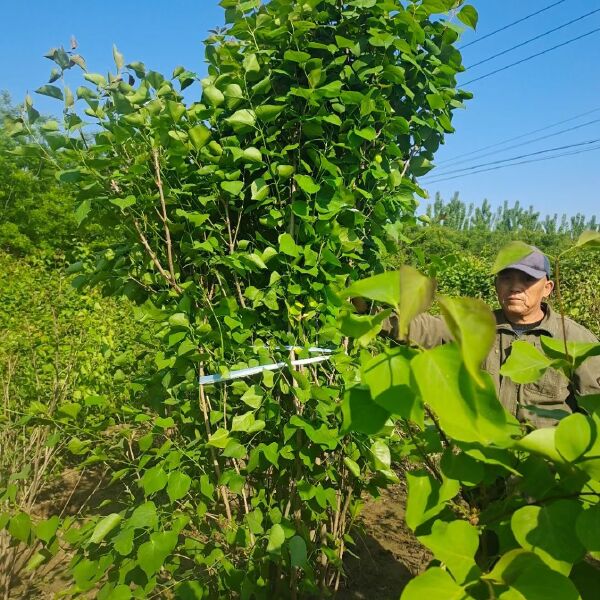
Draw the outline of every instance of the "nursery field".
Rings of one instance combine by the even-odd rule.
[[[15,107],[5,95],[0,105],[0,431],[0,598],[315,599],[593,600],[600,584],[600,373],[589,375],[600,356],[600,315],[599,230],[594,216],[546,217],[518,205],[466,207],[458,196],[447,202],[438,197],[419,215],[427,194],[420,185],[445,137],[453,133],[452,115],[473,97],[457,87],[456,75],[464,70],[458,46],[462,31],[477,24],[477,11],[461,0],[309,0],[305,2],[221,0],[227,27],[213,30],[205,42],[206,78],[182,66],[165,75],[128,61],[115,46],[111,73],[96,73],[75,48],[54,47],[46,56],[53,64],[49,79],[35,93],[57,100],[59,119],[41,116],[32,97]],[[508,412],[500,401],[493,376],[482,368],[496,339],[494,277],[531,255],[534,243],[552,264],[554,291],[548,299],[563,334],[513,342],[498,375],[519,390],[536,390],[532,404]],[[429,312],[441,317],[449,337],[429,345],[410,337]],[[585,327],[581,341],[565,340],[569,316]],[[552,389],[561,387],[573,402],[551,403]]]

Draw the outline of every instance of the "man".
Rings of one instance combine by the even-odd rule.
[[[547,336],[563,339],[563,331],[560,315],[554,312],[546,302],[554,288],[548,258],[532,245],[532,253],[498,273],[494,282],[501,309],[494,311],[496,319],[496,340],[482,367],[492,376],[501,402],[506,409],[520,420],[541,427],[557,424],[548,411],[561,410],[572,411],[577,410],[576,396],[600,393],[600,357],[589,358],[576,372],[573,382],[568,382],[562,373],[549,368],[538,382],[524,385],[517,384],[500,374],[500,369],[510,354],[512,343],[516,340],[525,340],[541,350],[540,336]],[[426,349],[451,341],[452,337],[442,318],[422,313],[414,319],[410,326],[410,339]],[[565,317],[565,331],[567,340],[575,342],[598,342],[589,330]],[[397,339],[397,322],[392,317],[384,327],[384,332]],[[542,413],[528,410],[527,405],[541,409]]]

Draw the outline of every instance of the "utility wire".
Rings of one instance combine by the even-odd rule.
[[[490,37],[508,29],[520,23],[546,11],[566,1],[567,0],[559,0],[559,1],[549,5],[537,11],[504,26],[470,42],[466,44],[461,45],[458,50],[460,50],[473,45]]]
[[[505,148],[481,154],[473,158],[467,158],[453,162],[453,166],[447,166],[441,169],[442,172],[437,175],[441,175],[453,169],[455,165],[462,164],[474,160],[478,160],[485,157],[497,154],[522,146],[527,145],[565,133],[579,129],[586,126],[600,122],[600,118],[598,118],[575,126],[564,129],[520,143],[509,146]]]
[[[574,38],[572,38],[560,44],[551,47],[520,60],[473,79],[461,84],[461,86],[466,86],[470,84],[481,80],[501,72],[545,54],[556,49],[567,45],[600,31],[600,27],[599,27]]]
[[[567,145],[541,150],[534,152],[515,156],[504,159],[482,163],[453,171],[454,173],[458,173],[475,170],[480,168],[503,163],[548,153],[551,152],[589,145],[600,142],[600,138],[594,139]],[[438,180],[429,182],[430,183],[436,183]],[[443,174],[441,178],[445,178]]]
[[[426,185],[430,185],[468,176],[480,173],[488,172],[529,163],[542,162],[547,160],[589,152],[597,150],[600,150],[600,145],[594,147],[585,149],[562,153],[552,156],[526,160],[514,163],[487,168],[467,173],[451,176],[427,183]]]
[[[480,147],[476,149],[439,162],[436,164],[440,165],[448,163],[455,163],[458,159],[478,153],[484,150],[501,146],[513,141],[524,138],[539,132],[549,129],[594,113],[600,111],[600,107],[581,113],[567,119],[556,122],[534,130],[509,138],[500,141],[486,146]]]
[[[581,16],[540,34],[536,36],[493,55],[488,57],[468,66],[466,70],[471,69],[517,49],[529,44],[550,34],[560,30],[572,24],[582,20],[596,13],[600,12],[600,7]]]

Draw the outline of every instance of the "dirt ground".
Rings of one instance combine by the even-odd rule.
[[[431,558],[430,554],[416,539],[404,522],[406,491],[402,483],[386,489],[379,499],[368,501],[362,512],[360,525],[363,530],[362,535],[354,534],[357,546],[353,551],[358,557],[347,556],[345,563],[347,577],[342,590],[336,595],[336,600],[397,600],[408,581],[425,568]]]
[[[406,491],[402,483],[383,490],[381,498],[368,500],[361,514],[358,527],[353,534],[357,546],[346,554],[345,563],[346,578],[343,582],[335,600],[397,600],[408,581],[425,568],[431,557],[426,549],[420,545],[404,522]],[[74,514],[93,497],[92,504],[96,505],[101,501],[110,498],[110,492],[97,483],[102,482],[101,473],[94,473],[95,477],[85,477],[81,480],[76,472],[69,470],[56,488],[47,491],[36,508],[37,517],[45,517],[56,511],[57,503],[64,507],[64,514]],[[19,582],[12,591],[10,598],[17,600],[51,600],[69,585],[64,569],[70,557],[61,551],[49,564],[37,571],[33,577]]]

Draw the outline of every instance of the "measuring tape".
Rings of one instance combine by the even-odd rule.
[[[228,372],[226,375],[214,374],[203,376],[199,378],[199,385],[206,385],[224,382],[230,380],[248,377],[254,375],[267,371],[272,371],[277,370],[289,365],[296,366],[300,366],[318,363],[328,360],[332,357],[333,350],[324,348],[315,347],[308,348],[308,353],[318,353],[322,355],[318,356],[286,362],[280,362],[257,366]],[[293,346],[286,346],[282,348],[289,351],[294,350],[302,350],[302,348]]]

